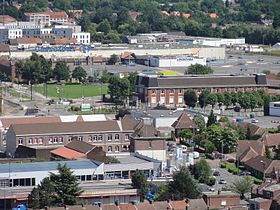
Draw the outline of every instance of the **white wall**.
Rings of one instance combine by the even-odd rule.
[[[280,102],[270,102],[269,105],[269,115],[274,116],[280,116]]]
[[[22,37],[22,29],[9,29],[8,34],[8,38],[10,39],[14,39]]]
[[[73,33],[72,36],[73,38],[77,38],[76,39],[79,44],[90,44],[90,33],[84,32],[80,32],[82,33]]]
[[[163,167],[167,166],[166,165],[166,150],[139,150],[135,151],[135,152],[148,157],[161,161],[162,161]]]
[[[197,58],[185,56],[179,56],[174,58],[169,58],[151,57],[150,60],[151,66],[158,67],[187,67],[196,64],[206,65],[206,58]]]

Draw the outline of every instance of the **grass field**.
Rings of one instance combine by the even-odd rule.
[[[65,84],[59,85],[53,84],[49,84],[48,87],[48,97],[59,98],[73,99],[78,98],[87,97],[98,96],[103,94],[107,94],[108,89],[106,85],[101,84],[103,85],[82,84]],[[36,85],[38,86],[34,86],[34,91],[43,94],[41,95],[45,95],[44,89],[45,91],[44,85]]]

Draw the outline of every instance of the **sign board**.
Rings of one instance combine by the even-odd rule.
[[[177,57],[177,61],[192,61],[193,59],[193,57]]]
[[[85,103],[81,104],[81,111],[91,111],[91,105],[88,103]]]

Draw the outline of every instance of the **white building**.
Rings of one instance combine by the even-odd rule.
[[[270,102],[269,105],[269,115],[272,116],[280,116],[280,102]]]
[[[202,58],[186,56],[166,57],[165,57],[154,56],[150,58],[150,65],[154,67],[187,67],[196,64],[206,65],[206,58]]]
[[[241,45],[245,44],[245,38],[230,39],[216,38],[206,38],[203,37],[199,38],[195,38],[193,44],[196,44],[206,46],[218,47],[222,46],[226,46],[228,47],[236,45]]]
[[[81,32],[79,33],[74,33],[72,34],[72,38],[76,38],[78,44],[90,44],[90,33],[86,32]]]
[[[22,33],[23,35],[22,30],[23,29],[9,29],[8,32],[8,38],[10,39],[14,39],[22,37]]]

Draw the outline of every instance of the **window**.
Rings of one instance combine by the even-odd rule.
[[[23,138],[19,138],[18,141],[18,145],[23,145]]]
[[[108,134],[107,140],[110,141],[112,141],[112,134]]]
[[[156,103],[156,97],[152,97],[151,99],[151,103],[154,104]]]
[[[79,136],[78,139],[79,141],[83,141],[83,136]]]
[[[153,89],[152,92],[154,95],[156,92],[156,90]]]
[[[119,146],[115,146],[115,152],[119,152]]]
[[[72,136],[69,136],[68,138],[68,142],[71,142],[72,140]]]
[[[37,144],[38,143],[38,139],[36,138],[33,139],[33,144]]]
[[[179,93],[182,93],[184,91],[181,89],[179,89]]]
[[[125,134],[125,140],[129,140],[129,134]]]
[[[238,88],[236,86],[234,89],[235,92],[238,92]]]
[[[119,139],[119,134],[115,134],[115,140],[118,141]]]
[[[92,142],[93,140],[93,136],[90,135],[89,138],[89,142]]]
[[[59,143],[63,143],[63,137],[59,137],[58,139]]]
[[[170,96],[169,103],[172,104],[174,103],[174,96]]]
[[[161,91],[161,94],[164,94],[165,92],[165,90],[163,88]]]
[[[179,97],[178,99],[178,103],[182,104],[183,102],[183,97]]]
[[[170,89],[169,93],[170,91],[170,93],[174,93],[174,89]]]
[[[103,137],[102,139],[102,135],[99,135],[98,137],[98,141],[102,141]]]
[[[33,143],[33,139],[31,138],[29,138],[28,143],[28,144],[32,144]]]
[[[226,88],[226,92],[230,92],[230,88]]]
[[[220,88],[217,88],[216,91],[218,94],[220,92]]]
[[[43,144],[43,138],[39,138],[38,140],[38,144]]]
[[[112,152],[112,146],[108,146],[108,152]]]
[[[52,144],[53,142],[53,138],[49,138],[49,144]]]
[[[58,138],[56,137],[53,138],[53,143],[58,143]]]
[[[152,143],[153,142],[149,141],[149,148],[152,148]]]
[[[247,87],[244,87],[244,91],[246,92],[247,91]]]
[[[97,141],[97,135],[94,135],[93,137],[93,141]]]

